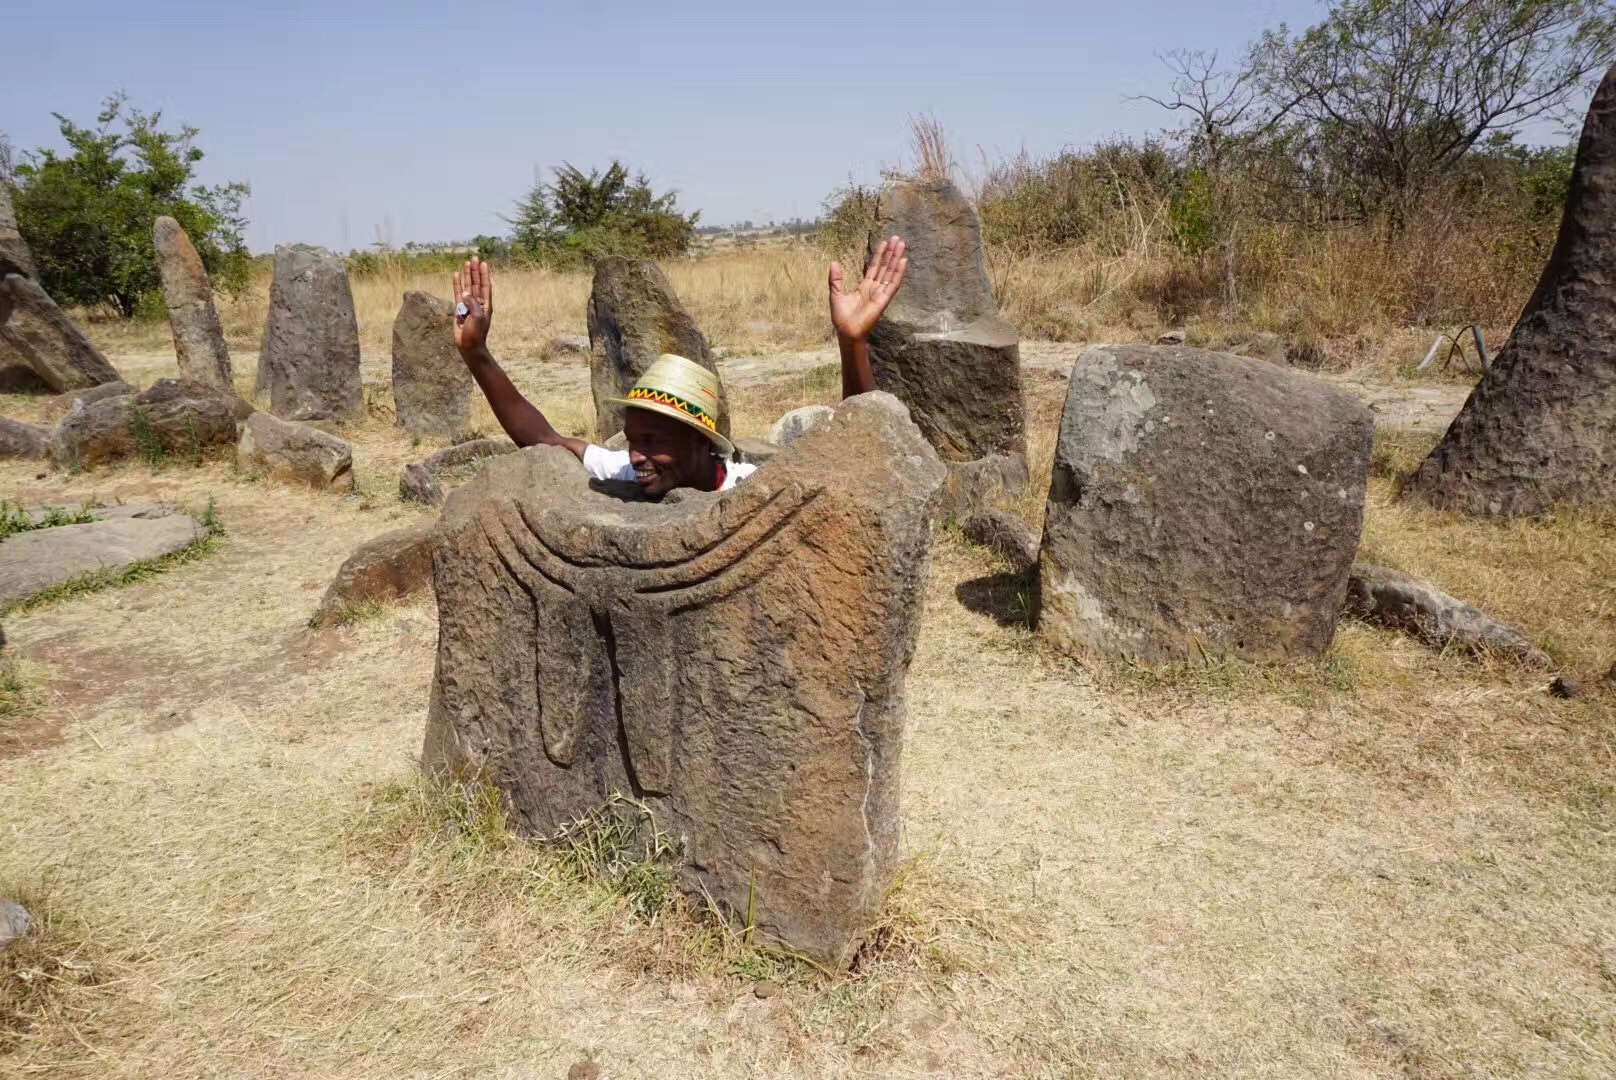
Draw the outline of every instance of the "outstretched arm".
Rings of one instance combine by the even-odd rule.
[[[562,445],[581,459],[587,445],[584,440],[563,436],[554,429],[542,412],[523,397],[500,367],[486,345],[493,312],[493,283],[487,262],[468,260],[461,271],[454,273],[453,296],[466,312],[460,315],[458,306],[454,326],[454,342],[461,356],[484,394],[503,429],[518,446]]]
[[[900,287],[907,268],[904,241],[895,235],[881,243],[857,287],[850,294],[843,291],[843,269],[837,261],[830,265],[828,279],[831,320],[836,332],[841,355],[843,396],[848,397],[877,389],[870,365],[867,337]]]

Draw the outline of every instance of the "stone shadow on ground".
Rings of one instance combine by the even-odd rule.
[[[968,610],[991,617],[1001,626],[1030,627],[1036,606],[1037,585],[1035,575],[1001,572],[964,581],[956,587],[955,594],[960,604]]]

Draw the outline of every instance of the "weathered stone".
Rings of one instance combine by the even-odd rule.
[[[12,272],[30,278],[37,278],[37,271],[28,248],[19,231],[9,183],[0,178],[0,280]],[[0,324],[6,320],[4,314],[0,313]]]
[[[789,411],[779,418],[770,429],[767,441],[779,447],[786,447],[797,438],[828,423],[834,412],[831,407],[822,405],[811,405]]]
[[[56,426],[51,438],[50,457],[58,467],[83,469],[155,453],[181,460],[194,460],[211,448],[233,444],[236,439],[238,398],[211,386],[186,380],[161,379],[141,394],[110,396],[87,402],[81,399]]]
[[[644,800],[662,831],[683,839],[675,870],[683,889],[737,918],[751,912],[761,938],[829,963],[845,962],[891,881],[896,862],[904,678],[927,574],[932,508],[945,471],[896,399],[870,393],[844,401],[831,425],[807,435],[727,493],[681,491],[659,503],[619,499],[600,491],[566,450],[545,446],[502,458],[448,499],[435,552],[440,647],[423,760],[434,771],[483,770],[503,786],[518,822],[529,831],[550,834],[619,791]]]
[[[1028,574],[1036,568],[1039,554],[1039,537],[1032,526],[1019,517],[1001,509],[987,509],[973,514],[962,523],[961,529],[967,539],[996,553],[1011,567],[1011,572],[1017,575]]]
[[[473,439],[440,450],[427,457],[422,464],[435,475],[441,475],[479,464],[488,459],[514,452],[518,448],[508,439]]]
[[[50,386],[32,367],[22,363],[14,357],[8,357],[4,360],[0,360],[0,393],[8,394],[41,395],[54,394]],[[4,322],[9,312],[0,311],[0,322]],[[7,294],[4,289],[0,289],[0,298]]]
[[[32,924],[31,917],[25,908],[13,901],[5,898],[0,898],[0,952],[8,947],[11,942],[27,933]],[[0,181],[0,194],[4,193],[4,184]]]
[[[183,377],[234,392],[229,355],[207,275],[199,255],[181,225],[171,216],[158,216],[153,225],[153,242],[179,368]]]
[[[1179,347],[1111,346],[1084,349],[1074,365],[1060,428],[1040,555],[1041,633],[1061,650],[1125,656],[1148,661],[1199,660],[1229,656],[1265,660],[1318,654],[1332,639],[1359,539],[1373,429],[1372,415],[1349,394],[1313,377],[1251,359]]]
[[[348,275],[342,258],[322,248],[305,245],[277,246],[269,300],[269,308],[258,371],[257,394],[268,394],[271,412],[288,420],[333,420],[357,417],[363,411],[358,330]]]
[[[766,440],[744,437],[733,437],[732,443],[741,456],[743,462],[756,465],[760,465],[778,455],[782,448]]]
[[[9,317],[0,326],[0,364],[20,363],[30,366],[56,393],[117,381],[120,375],[36,282],[17,274],[8,274],[0,284],[0,289],[10,307]]]
[[[1185,344],[1186,340],[1186,332],[1182,329],[1175,329],[1159,334],[1156,344],[1161,345],[1172,345],[1181,346]]]
[[[1426,582],[1389,568],[1357,562],[1352,568],[1345,609],[1362,619],[1393,629],[1410,632],[1438,649],[1455,648],[1472,654],[1505,656],[1532,667],[1552,668],[1553,660],[1529,641],[1518,629],[1496,621],[1485,613]]]
[[[41,415],[44,420],[54,421],[71,412],[79,402],[89,404],[106,398],[138,394],[137,388],[129,383],[119,380],[57,395],[43,405]]]
[[[433,507],[441,506],[444,500],[443,485],[424,465],[416,463],[404,465],[399,474],[399,496],[402,500],[414,502]]]
[[[1505,345],[1441,440],[1404,490],[1435,506],[1473,513],[1536,515],[1561,505],[1616,506],[1616,293],[1610,286],[1616,278],[1616,66],[1611,67],[1595,93],[1581,135],[1558,237],[1545,269]]]
[[[548,358],[585,357],[590,354],[590,341],[586,335],[565,334],[553,336],[547,343],[546,350]]]
[[[58,526],[17,533],[0,542],[0,605],[21,601],[44,590],[102,570],[117,572],[136,562],[155,559],[184,550],[205,537],[206,531],[192,518],[167,507],[127,505],[96,510],[98,520],[83,524]]]
[[[286,421],[261,411],[252,414],[243,426],[237,449],[237,467],[287,482],[344,493],[353,490],[352,456],[349,444],[336,436],[306,424]]]
[[[1025,457],[1019,453],[990,456],[970,461],[947,463],[948,474],[941,505],[945,517],[961,518],[983,509],[1003,506],[1016,500],[1024,493],[1029,482],[1029,471]]]
[[[40,460],[48,458],[51,432],[49,428],[0,416],[0,458]]]
[[[1572,673],[1560,673],[1549,684],[1549,692],[1552,697],[1568,700],[1579,697],[1583,691],[1580,681]]]
[[[903,400],[920,428],[945,461],[965,461],[996,455],[1025,453],[1025,427],[1018,334],[999,314],[984,267],[979,222],[974,209],[953,184],[944,180],[893,182],[882,191],[877,204],[877,232],[871,236],[871,256],[880,240],[896,233],[906,241],[909,263],[905,282],[870,335],[871,366],[878,386]]]
[[[454,308],[451,303],[421,291],[406,292],[392,328],[392,385],[398,423],[415,436],[452,439],[465,429],[473,378],[454,346]]]
[[[596,442],[602,442],[623,429],[622,407],[607,405],[606,399],[623,397],[654,359],[665,353],[674,353],[717,373],[706,340],[654,261],[607,257],[596,261],[587,312],[591,357],[591,386],[596,409]],[[730,434],[727,403],[718,427],[721,434]]]
[[[397,602],[430,587],[432,579],[432,547],[437,521],[433,519],[388,532],[361,545],[345,561],[323,597],[315,622],[321,624],[339,620],[344,613],[366,604]]]

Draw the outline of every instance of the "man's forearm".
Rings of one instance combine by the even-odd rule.
[[[488,402],[496,418],[509,437],[519,446],[550,444],[564,445],[566,441],[553,427],[539,410],[523,397],[497,363],[487,348],[482,347],[462,356]]]
[[[849,339],[838,336],[838,341],[841,355],[842,389],[844,399],[856,395],[877,390],[870,364],[868,342],[865,338]]]

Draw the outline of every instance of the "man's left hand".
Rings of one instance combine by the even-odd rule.
[[[840,264],[834,261],[829,268],[828,282],[831,320],[839,339],[844,342],[860,342],[864,340],[898,291],[907,269],[904,241],[895,235],[881,243],[857,287],[851,292],[844,292],[844,274]]]

